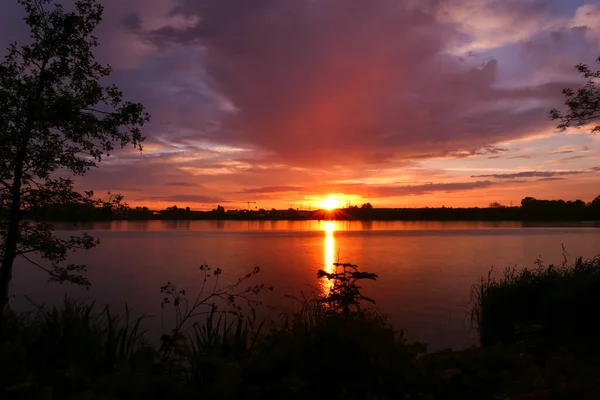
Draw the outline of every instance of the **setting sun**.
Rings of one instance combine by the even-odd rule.
[[[321,202],[321,206],[323,209],[330,210],[330,211],[339,207],[340,205],[339,201],[333,196],[330,196]]]

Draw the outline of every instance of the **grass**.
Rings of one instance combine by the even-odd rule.
[[[0,399],[139,399],[154,398],[195,399],[201,397],[215,399],[309,398],[344,399],[491,399],[596,398],[600,390],[600,352],[577,353],[555,341],[548,345],[541,337],[565,338],[582,337],[581,330],[592,338],[595,327],[592,313],[599,300],[597,292],[599,260],[593,259],[559,267],[538,265],[534,270],[507,270],[501,280],[490,277],[474,287],[474,317],[487,341],[482,348],[426,354],[426,345],[406,340],[375,308],[364,308],[357,281],[375,279],[377,275],[358,272],[356,266],[340,265],[342,271],[329,274],[334,287],[327,293],[316,293],[292,299],[292,307],[276,321],[259,322],[254,313],[218,309],[209,303],[188,302],[183,290],[172,289],[173,299],[169,304],[181,311],[172,331],[157,341],[142,329],[144,318],[130,318],[128,308],[120,318],[108,308],[99,308],[93,303],[80,303],[66,298],[59,307],[38,307],[35,312],[24,314],[11,313],[0,339]],[[192,310],[205,309],[198,304],[209,305],[207,315]],[[245,296],[248,291],[226,293]]]
[[[20,314],[9,312],[0,342],[0,353],[4,362],[0,362],[0,387],[4,389],[8,395],[15,395],[25,391],[35,397],[47,398],[49,386],[54,391],[62,394],[80,390],[90,383],[90,376],[100,376],[109,375],[119,370],[129,370],[145,365],[151,365],[146,361],[154,358],[153,351],[145,342],[145,333],[140,326],[145,316],[132,319],[126,306],[124,316],[115,316],[108,307],[97,311],[94,303],[82,303],[65,297],[61,305],[48,308],[40,305],[35,312]]]
[[[545,265],[538,260],[536,268],[518,270],[514,268],[506,269],[501,279],[495,279],[491,274],[473,287],[472,296],[473,304],[472,317],[478,329],[481,346],[487,346],[497,343],[512,343],[528,337],[542,336],[558,340],[586,341],[600,334],[600,323],[595,314],[600,304],[600,257],[587,260],[579,258],[571,265],[565,263],[561,266]]]
[[[294,300],[296,306],[293,312],[286,313],[281,320],[259,344],[257,356],[248,360],[248,384],[257,388],[270,387],[270,396],[283,396],[292,391],[307,397],[328,398],[353,398],[358,395],[363,398],[386,396],[401,397],[413,392],[416,379],[413,363],[426,348],[423,344],[409,342],[387,322],[386,318],[375,310],[370,309],[355,313],[349,319],[343,312],[333,311],[320,296],[313,295]]]

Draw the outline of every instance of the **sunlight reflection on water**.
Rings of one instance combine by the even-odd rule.
[[[335,223],[332,221],[326,221],[324,225],[325,238],[324,241],[324,271],[328,273],[333,273],[335,268],[333,264],[334,264],[335,250]],[[332,283],[326,278],[322,278],[321,284],[321,288],[325,294],[331,289]]]

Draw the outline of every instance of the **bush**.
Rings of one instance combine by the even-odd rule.
[[[539,260],[536,268],[519,270],[512,268],[505,270],[502,278],[498,280],[492,277],[491,273],[478,284],[473,287],[472,296],[473,305],[472,318],[477,325],[481,346],[487,346],[499,342],[507,343],[517,341],[531,335],[539,335],[563,341],[568,340],[583,340],[600,334],[600,323],[593,312],[600,306],[600,257],[587,260],[578,258],[574,264],[561,266],[545,265]]]
[[[413,363],[417,354],[426,351],[422,344],[410,344],[376,310],[361,307],[361,301],[374,302],[362,295],[357,283],[363,279],[376,279],[376,275],[358,271],[358,266],[339,264],[340,272],[318,274],[333,281],[329,291],[294,300],[294,308],[277,322],[258,323],[252,306],[258,304],[251,297],[270,288],[260,285],[245,287],[239,286],[258,272],[258,268],[232,285],[218,288],[218,279],[222,271],[201,267],[205,278],[198,297],[188,300],[186,292],[169,283],[161,288],[163,311],[168,304],[174,309],[174,327],[162,335],[160,347],[146,344],[146,333],[139,328],[143,318],[130,321],[127,309],[124,318],[115,317],[108,308],[96,313],[94,304],[79,303],[66,298],[60,307],[40,308],[33,314],[12,314],[4,330],[1,344],[0,387],[8,395],[49,396],[56,399],[82,394],[111,398],[143,398],[161,393],[173,398],[202,395],[212,398],[261,398],[272,395],[299,397],[358,398],[403,395],[410,392],[417,379]],[[243,300],[251,306],[248,312],[239,304]],[[208,280],[216,280],[214,284],[208,285]]]
[[[359,271],[355,265],[338,264],[335,272],[318,273],[333,284],[327,291],[292,299],[292,308],[277,321],[258,323],[252,308],[255,303],[252,296],[267,288],[262,285],[245,287],[245,282],[257,273],[258,268],[230,286],[218,287],[219,271],[202,267],[205,278],[197,297],[188,299],[185,292],[168,283],[162,288],[164,311],[167,304],[174,307],[174,326],[154,343],[145,343],[148,336],[141,328],[142,318],[130,319],[126,307],[124,317],[115,317],[107,307],[97,311],[93,304],[79,303],[66,298],[60,307],[39,307],[36,312],[27,314],[10,313],[0,337],[0,398],[90,399],[205,398],[224,399],[303,398],[352,399],[488,399],[525,398],[551,392],[567,398],[596,398],[600,385],[595,379],[599,372],[597,358],[575,356],[563,348],[545,347],[547,362],[541,363],[529,351],[530,345],[496,346],[455,352],[449,351],[419,356],[427,350],[423,344],[409,342],[376,309],[363,307],[373,301],[362,296],[360,281],[377,279],[376,275]],[[545,267],[540,263],[535,270],[507,270],[502,280],[488,279],[475,286],[473,315],[487,344],[513,341],[538,329],[558,337],[592,335],[598,330],[587,306],[598,304],[599,259],[584,261],[580,259],[573,266]],[[244,299],[251,306],[249,312],[241,306]]]
[[[143,364],[150,365],[154,356],[154,350],[144,344],[144,333],[140,326],[144,316],[131,320],[126,306],[124,318],[113,315],[108,307],[99,312],[96,311],[93,302],[89,304],[78,302],[65,297],[61,306],[49,308],[40,305],[35,313],[17,314],[10,310],[0,340],[0,352],[2,359],[0,366],[0,385],[9,395],[25,391],[31,395],[43,393],[60,397],[86,390],[92,385],[93,377],[107,375]]]
[[[283,315],[281,321],[259,343],[259,350],[247,361],[244,379],[246,385],[270,389],[270,395],[287,395],[294,393],[302,398],[374,398],[403,397],[414,390],[417,378],[414,362],[418,354],[426,351],[424,344],[409,342],[387,322],[386,317],[374,309],[361,307],[361,302],[375,302],[363,296],[358,285],[359,280],[375,280],[377,275],[359,271],[357,266],[349,264],[335,264],[336,270],[330,273],[319,271],[318,276],[329,279],[333,284],[326,293],[317,293],[293,299],[292,311]]]

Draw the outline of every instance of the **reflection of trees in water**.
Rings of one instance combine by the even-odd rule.
[[[369,221],[371,220],[367,221],[361,221],[361,229],[366,230],[372,230],[373,228],[373,221]]]
[[[190,220],[170,220],[168,221],[163,221],[163,222],[167,228],[172,229],[182,229],[189,230],[190,228]]]

